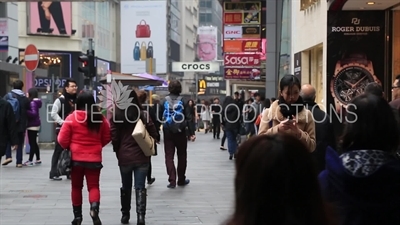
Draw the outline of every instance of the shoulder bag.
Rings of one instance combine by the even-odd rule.
[[[138,144],[141,149],[146,156],[151,156],[155,154],[155,140],[150,135],[147,130],[142,118],[140,118],[137,122],[135,127],[132,133],[132,136]]]

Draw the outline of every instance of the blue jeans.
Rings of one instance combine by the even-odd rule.
[[[225,130],[227,141],[228,146],[228,150],[230,154],[231,155],[235,154],[237,149],[237,143],[236,139],[238,132],[235,130]]]
[[[23,158],[23,153],[22,153],[25,140],[25,132],[19,132],[17,133],[18,139],[18,146],[16,150],[16,164],[22,164]],[[12,158],[12,154],[11,145],[9,144],[7,144],[6,153],[6,159],[11,158]]]
[[[132,189],[133,181],[134,181],[134,188],[138,190],[143,189],[145,188],[145,184],[147,175],[148,174],[149,164],[147,163],[145,164],[134,164],[127,166],[119,166],[120,170],[122,185],[122,189],[125,190],[130,190]],[[134,180],[133,180],[132,175],[134,176]]]

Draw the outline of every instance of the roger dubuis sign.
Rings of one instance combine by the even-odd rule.
[[[344,20],[344,18],[340,19],[340,20],[336,18],[337,19],[337,23],[332,25],[328,27],[328,32],[335,33],[340,33],[344,35],[367,35],[371,33],[378,33],[384,31],[384,24],[381,24],[380,21],[375,20],[372,18],[364,17],[363,15],[355,13],[351,11],[349,11],[350,16],[349,14]],[[330,18],[331,20],[335,18]]]

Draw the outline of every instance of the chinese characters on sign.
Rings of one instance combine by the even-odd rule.
[[[230,53],[249,52],[262,52],[261,40],[224,40],[224,52],[226,53]]]
[[[224,4],[224,24],[260,24],[261,20],[261,2],[252,2],[234,3],[228,2]]]
[[[243,52],[260,52],[262,51],[261,46],[261,41],[259,40],[246,40],[245,42],[244,40],[242,44]]]
[[[261,71],[259,70],[261,69],[247,68],[225,68],[224,71],[224,75],[225,79],[254,79],[256,80],[260,78]]]

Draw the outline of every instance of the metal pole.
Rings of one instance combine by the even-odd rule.
[[[52,84],[51,82],[52,88],[52,93],[55,93],[55,76],[56,75],[52,74]]]
[[[89,43],[89,54],[93,54],[93,39],[91,38],[88,39]],[[93,89],[94,84],[93,83],[93,78],[89,78],[89,83],[90,81],[89,86],[89,90],[92,91]],[[89,71],[92,73],[95,71]]]
[[[195,101],[197,104],[198,94],[199,86],[198,77],[198,73],[195,73],[195,80],[196,84],[195,97]]]

